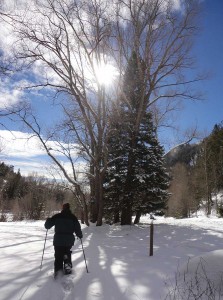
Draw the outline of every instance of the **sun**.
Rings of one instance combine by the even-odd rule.
[[[118,73],[117,69],[111,64],[102,62],[99,64],[95,64],[94,68],[95,74],[96,79],[99,84],[102,85],[111,85],[114,81],[118,74]]]

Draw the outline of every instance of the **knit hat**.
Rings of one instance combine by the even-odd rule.
[[[64,211],[65,210],[70,209],[70,204],[68,203],[64,203],[62,207]]]

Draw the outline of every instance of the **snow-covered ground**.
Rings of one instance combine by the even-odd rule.
[[[189,292],[181,289],[200,289],[203,296],[198,299],[223,299],[219,297],[221,293],[223,266],[223,219],[202,217],[179,220],[168,218],[159,218],[154,221],[154,256],[149,256],[150,221],[148,217],[144,217],[140,226],[130,226],[104,225],[98,228],[93,224],[89,227],[83,227],[83,243],[89,271],[87,274],[80,240],[76,240],[73,250],[72,258],[74,269],[73,275],[55,281],[52,276],[54,256],[52,243],[53,229],[48,231],[42,269],[40,267],[46,231],[42,221],[34,222],[0,223],[0,300],[7,300],[72,300],[137,300],[182,299]],[[213,284],[217,291],[217,298],[210,298],[201,290],[206,283]],[[192,288],[190,283],[202,278],[203,283]],[[174,291],[183,294],[174,297]],[[195,296],[184,299],[196,299]],[[169,291],[172,296],[167,298]],[[176,289],[176,279],[178,283]]]

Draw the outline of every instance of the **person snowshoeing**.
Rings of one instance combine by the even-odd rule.
[[[45,227],[47,230],[54,226],[55,226],[55,231],[53,243],[55,252],[54,271],[54,277],[56,278],[59,273],[67,275],[72,273],[72,266],[71,253],[72,253],[71,249],[74,244],[75,238],[73,233],[75,233],[77,237],[81,239],[83,236],[80,224],[76,216],[71,212],[69,203],[65,203],[63,206],[62,211],[47,219],[45,223]]]

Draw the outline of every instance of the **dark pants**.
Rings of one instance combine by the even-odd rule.
[[[64,270],[64,266],[67,265],[71,268],[72,268],[72,266],[71,255],[72,251],[70,251],[70,247],[68,247],[54,246],[55,254],[54,270],[55,274],[59,271],[63,271]]]

